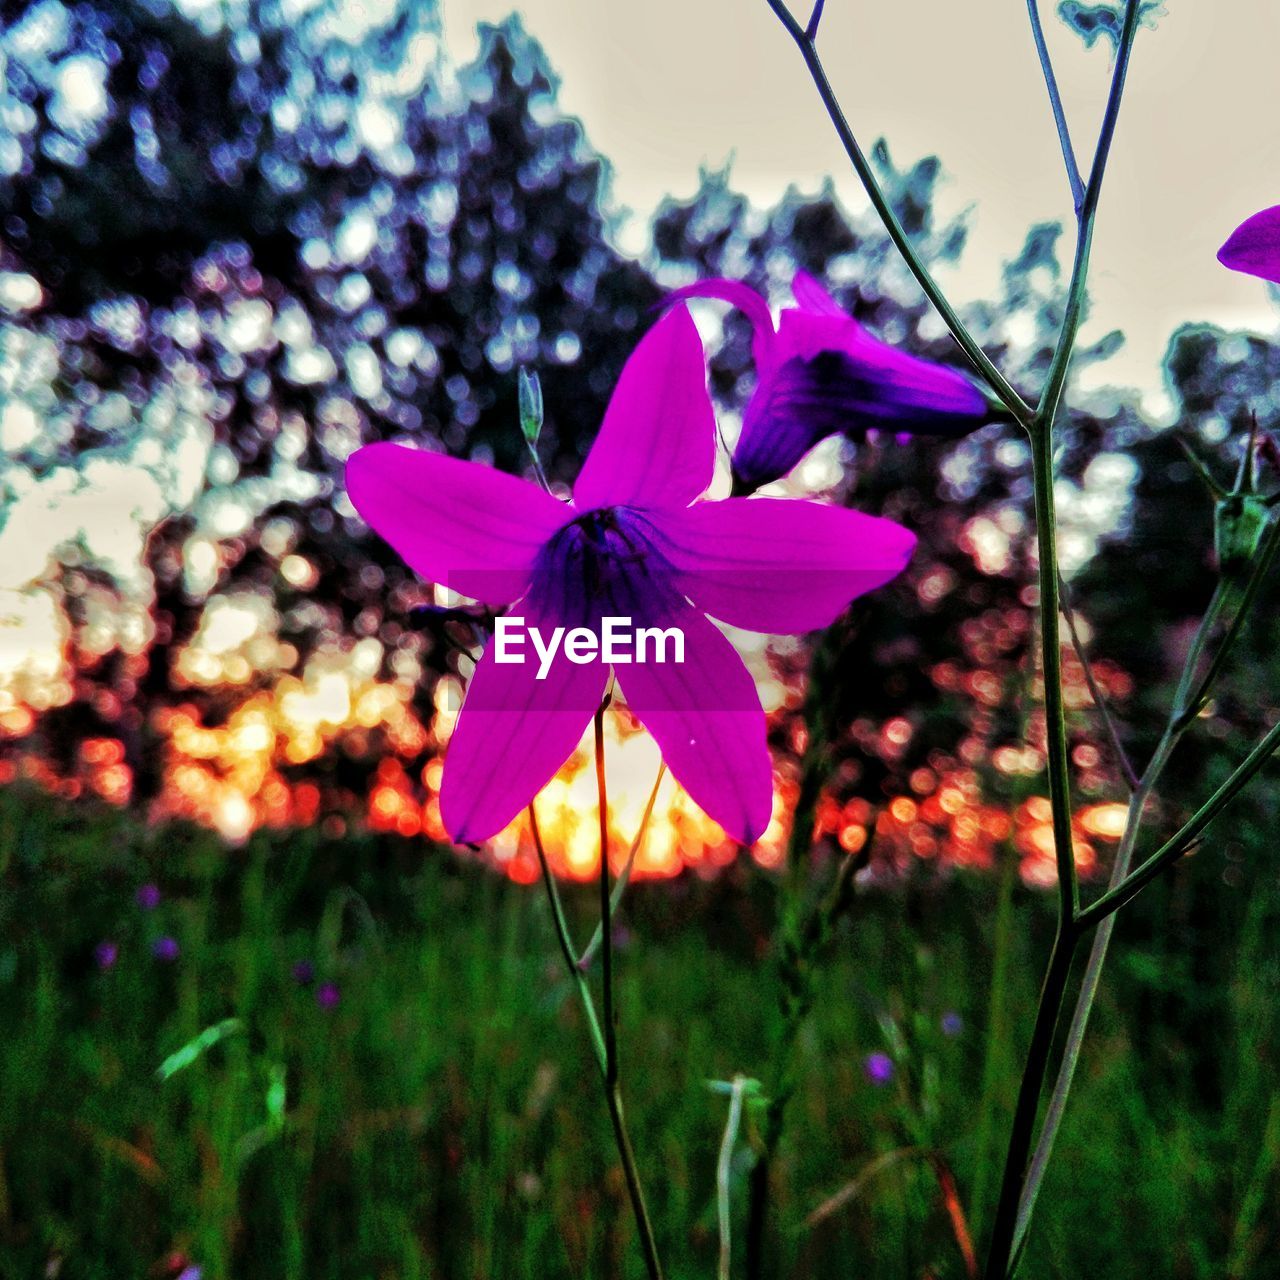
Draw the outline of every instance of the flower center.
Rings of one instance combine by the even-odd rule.
[[[604,615],[636,616],[641,604],[662,589],[654,581],[655,569],[660,579],[663,562],[647,538],[644,516],[626,506],[590,510],[557,532],[542,549],[535,566],[528,598],[531,605],[567,623],[595,627]]]

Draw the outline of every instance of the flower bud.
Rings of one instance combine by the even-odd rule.
[[[539,380],[536,373],[531,373],[521,366],[518,376],[518,399],[521,430],[527,442],[531,447],[536,444],[540,435],[544,419],[543,399]]]
[[[1262,495],[1246,492],[1233,492],[1225,496],[1215,505],[1214,520],[1214,541],[1219,570],[1224,577],[1233,578],[1246,570],[1256,552],[1269,519],[1269,513],[1266,500]]]

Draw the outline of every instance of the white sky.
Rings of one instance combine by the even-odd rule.
[[[1111,378],[1154,390],[1168,334],[1182,320],[1201,319],[1273,333],[1278,319],[1262,283],[1224,271],[1213,256],[1228,232],[1249,213],[1280,201],[1279,6],[1274,0],[1168,0],[1157,30],[1140,31],[1100,214],[1093,257],[1094,318],[1086,337],[1120,326],[1129,338],[1126,351],[1107,365]],[[442,0],[447,41],[456,57],[472,56],[476,21],[498,21],[517,6],[562,78],[561,104],[583,119],[592,142],[615,166],[614,199],[645,217],[665,193],[687,196],[696,188],[699,165],[719,167],[731,156],[733,184],[761,203],[771,203],[793,182],[810,191],[829,173],[850,206],[862,207],[863,198],[794,48],[762,0],[527,0]],[[949,289],[958,301],[986,295],[1032,222],[1070,218],[1068,193],[1024,7],[1016,0],[920,0],[915,5],[828,0],[820,45],[851,122],[865,146],[884,134],[899,165],[936,152],[946,171],[942,210],[978,206],[963,266]],[[1091,153],[1111,62],[1105,39],[1090,51],[1056,18],[1056,0],[1042,0],[1042,11],[1083,167]]]

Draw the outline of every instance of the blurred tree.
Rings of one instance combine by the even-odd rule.
[[[274,0],[246,0],[194,20],[183,9],[144,0],[70,8],[54,1],[8,6],[6,103],[19,126],[0,162],[13,174],[4,201],[0,252],[17,285],[1,330],[0,549],[9,548],[14,586],[53,594],[71,626],[72,677],[34,720],[14,712],[9,756],[42,757],[64,778],[81,768],[81,743],[118,738],[131,771],[133,797],[161,800],[179,775],[228,802],[228,787],[248,789],[249,821],[297,811],[269,802],[310,778],[338,805],[360,801],[388,755],[421,798],[437,681],[458,665],[448,625],[417,607],[431,598],[381,542],[367,534],[342,494],[341,464],[371,439],[401,439],[517,469],[525,464],[515,402],[521,365],[538,369],[548,416],[541,442],[549,474],[569,482],[625,359],[665,289],[702,275],[734,275],[784,303],[795,267],[825,277],[844,306],[885,339],[953,363],[959,354],[870,215],[850,216],[829,189],[754,210],[723,173],[708,173],[691,201],[670,201],[656,214],[651,246],[639,262],[615,247],[607,200],[608,167],[559,107],[544,54],[517,21],[485,29],[471,65],[454,68],[441,53],[433,8],[403,4],[378,12],[341,3],[313,5],[299,23]],[[922,535],[910,574],[858,608],[832,663],[833,778],[821,829],[839,835],[867,802],[902,796],[895,851],[986,859],[1000,842],[998,824],[975,831],[938,806],[944,780],[960,785],[970,814],[984,795],[1005,811],[1040,788],[1040,753],[1024,749],[1021,694],[1033,678],[1029,455],[1020,435],[997,423],[958,443],[826,442],[800,467],[790,487],[833,494],[904,521]],[[1171,573],[1142,561],[1142,587],[1173,630],[1185,571],[1192,594],[1208,590],[1207,543],[1174,507],[1146,500],[1191,474],[1139,414],[1131,396],[1076,395],[1061,459],[1064,556],[1097,631],[1104,683],[1119,697],[1140,676],[1139,735],[1149,719],[1145,689],[1170,669],[1153,654],[1146,617],[1099,584],[1160,522],[1194,548]],[[1042,378],[1061,321],[1058,227],[1033,227],[996,295],[965,316],[992,356],[1028,391]],[[1189,413],[1239,422],[1260,388],[1242,383],[1228,348],[1239,340],[1202,330],[1181,335],[1169,368]],[[940,167],[933,158],[899,170],[882,143],[873,150],[891,200],[926,258],[954,262],[965,244],[964,218],[940,223],[932,212]],[[1117,778],[1075,670],[1073,744],[1085,797],[1115,798]],[[753,378],[748,331],[739,315],[712,347],[712,384],[730,426]],[[798,687],[809,649],[780,645],[773,657]],[[776,740],[785,758],[803,747],[803,726],[782,716]],[[1105,360],[1119,345],[1117,333],[1080,355],[1080,366]],[[323,682],[343,664],[360,675],[341,697]],[[354,708],[368,682],[392,690]],[[113,536],[104,544],[103,503],[114,504]],[[1032,808],[1023,852],[1036,851]],[[42,549],[23,533],[52,528]]]

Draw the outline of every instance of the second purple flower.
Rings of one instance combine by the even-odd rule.
[[[877,339],[839,305],[821,283],[801,270],[794,276],[792,288],[797,306],[782,309],[776,328],[766,299],[747,285],[730,279],[708,279],[675,291],[670,299],[707,298],[728,302],[742,310],[752,324],[757,383],[744,412],[742,432],[732,460],[736,490],[747,493],[787,474],[818,442],[836,433],[860,441],[873,428],[936,436],[960,436],[987,422],[992,413],[981,391],[958,371],[910,354]]]

